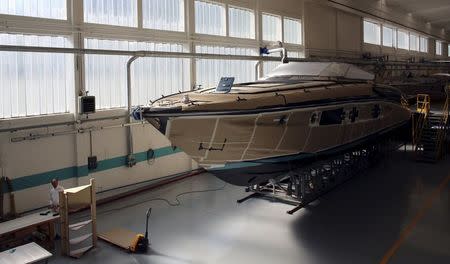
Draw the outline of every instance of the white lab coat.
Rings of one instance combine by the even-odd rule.
[[[49,199],[50,206],[59,206],[59,192],[65,191],[64,190],[64,188],[60,185],[59,185],[55,188],[53,188],[53,185],[50,189],[50,201]]]

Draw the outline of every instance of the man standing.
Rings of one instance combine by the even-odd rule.
[[[49,207],[55,212],[59,212],[59,192],[63,192],[64,190],[64,188],[60,185],[59,184],[57,179],[52,179],[51,183],[52,187],[50,189],[50,201],[49,199],[50,204]]]

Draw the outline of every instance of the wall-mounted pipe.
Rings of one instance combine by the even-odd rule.
[[[282,47],[278,47],[280,48],[276,48],[268,49],[267,52],[269,54],[280,52],[282,56],[280,57],[282,58],[281,62],[283,63],[287,63],[289,62],[286,48]]]
[[[260,76],[260,69],[261,61],[258,61],[255,65],[255,80],[258,80]]]
[[[117,116],[114,116],[98,118],[90,119],[83,119],[76,121],[71,121],[54,123],[37,125],[28,126],[24,126],[9,128],[0,129],[0,133],[9,132],[15,132],[34,129],[47,128],[61,126],[67,126],[92,122],[104,121],[109,120],[115,120],[128,117],[128,115],[121,115]]]
[[[137,125],[144,125],[145,123],[146,122],[130,123],[127,123],[129,122],[117,125],[103,126],[86,128],[82,128],[74,130],[65,131],[59,132],[52,132],[37,134],[31,134],[26,136],[20,137],[14,137],[10,139],[10,142],[14,143],[23,141],[28,140],[34,140],[42,138],[70,135],[87,133],[88,132],[97,131],[107,129],[120,128],[124,128]]]
[[[132,97],[131,76],[131,66],[134,61],[141,56],[136,54],[137,55],[131,56],[127,62],[127,87],[128,109],[128,124],[132,124]],[[136,163],[136,161],[134,155],[133,140],[132,127],[128,125],[127,129],[128,145],[128,150],[127,161],[128,167],[133,167]]]
[[[107,55],[132,56],[145,57],[158,57],[181,58],[209,59],[240,60],[252,60],[275,61],[279,61],[279,58],[275,57],[250,56],[248,55],[236,55],[214,54],[200,53],[178,52],[149,51],[137,51],[115,50],[91,49],[62,48],[44,47],[17,46],[9,45],[0,45],[0,51],[23,52],[55,53],[76,54],[84,54]]]
[[[109,55],[131,56],[148,57],[158,57],[181,58],[212,59],[237,60],[271,61],[279,61],[279,57],[261,56],[227,55],[221,54],[192,53],[182,52],[141,51],[110,50],[94,49],[85,49],[63,48],[39,47],[22,46],[4,45],[0,45],[0,51],[23,52],[57,53],[76,54],[86,54]],[[325,57],[318,57],[314,58],[290,58],[289,61],[310,62],[330,61],[357,64],[360,65],[371,65],[379,61],[375,59],[347,58]],[[450,65],[449,61],[431,62],[432,61],[419,63],[417,62],[397,61],[384,61],[384,65],[399,66],[406,65],[410,66],[427,67],[441,67]]]

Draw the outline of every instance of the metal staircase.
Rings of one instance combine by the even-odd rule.
[[[430,99],[429,95],[425,94],[419,94],[417,95],[416,104],[416,111],[414,115],[413,114],[412,131],[412,141],[414,148],[416,152],[419,150],[419,143],[421,139],[423,130],[425,126],[430,110]]]
[[[430,113],[430,101],[428,95],[421,94],[417,96],[417,110],[413,124],[413,143],[417,161],[434,163],[441,159],[445,152],[446,145],[445,142],[448,134],[449,100],[450,102],[449,93],[450,86],[446,88],[446,99],[443,106],[442,113],[438,114],[434,113]]]

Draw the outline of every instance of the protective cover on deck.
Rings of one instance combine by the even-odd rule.
[[[343,79],[360,80],[374,80],[374,75],[359,68],[353,65],[345,63],[331,62],[291,62],[289,63],[280,65],[267,75],[266,79],[274,78],[275,77],[279,78],[285,76],[285,77],[292,76],[312,77],[323,78]]]

